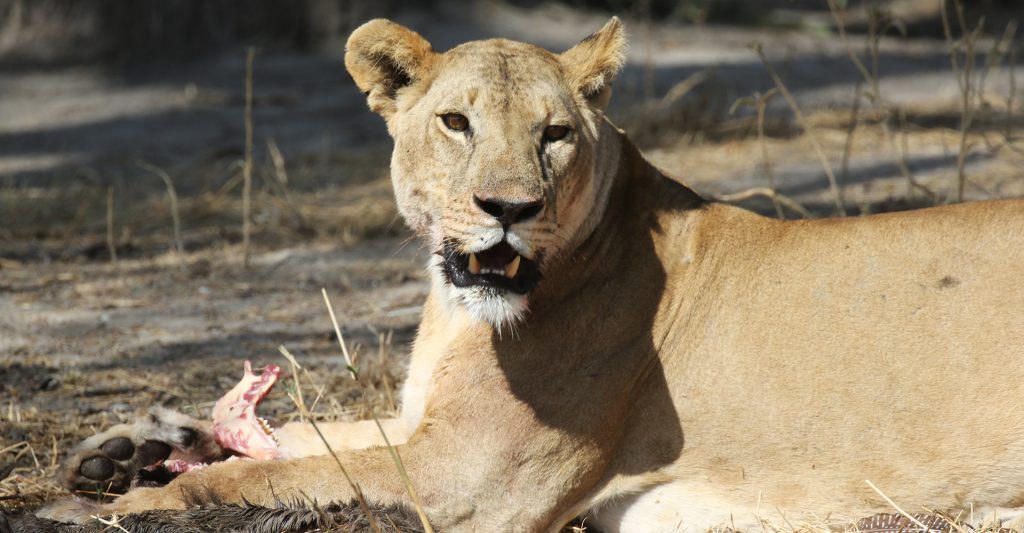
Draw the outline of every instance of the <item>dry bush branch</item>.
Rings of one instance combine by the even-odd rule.
[[[1017,26],[1016,21],[1011,20],[1007,24],[1002,35],[998,39],[994,41],[986,56],[984,67],[979,77],[978,85],[976,93],[977,105],[983,109],[989,108],[989,105],[985,98],[986,88],[987,81],[992,69],[1002,63],[1002,58],[1006,56],[1008,50],[1003,50],[1007,46],[1011,46],[1016,32]]]
[[[954,0],[954,5],[962,38],[954,41],[946,2],[941,2],[941,19],[952,70],[961,94],[961,114],[959,151],[957,157],[957,201],[962,202],[967,181],[965,169],[968,152],[970,147],[968,138],[974,116],[974,105],[972,99],[973,88],[972,81],[975,59],[974,54],[976,42],[984,26],[984,17],[981,17],[973,30],[969,30],[964,13],[962,0]],[[964,58],[963,66],[957,59],[962,51]]]
[[[1016,92],[1016,79],[1015,75],[1016,49],[1015,43],[1011,42],[1009,46],[1008,68],[1009,88],[1009,93],[1007,98],[1006,115],[1005,141],[1011,145],[1014,139],[1012,128],[1014,117],[1014,103]]]
[[[752,97],[737,100],[730,110],[730,114],[734,113],[740,105],[751,104],[755,107],[756,115],[756,125],[761,158],[762,171],[768,183],[767,190],[769,194],[757,193],[744,197],[730,200],[724,199],[738,195],[730,195],[718,196],[719,201],[737,201],[754,196],[768,196],[771,200],[778,219],[785,219],[780,196],[775,189],[774,174],[768,154],[765,132],[765,123],[767,104],[772,97],[779,92],[773,88],[763,94],[759,92],[755,92]],[[763,188],[756,188],[749,191],[762,191]],[[791,203],[800,206],[795,201]],[[801,206],[797,212],[803,209]],[[738,193],[741,197],[743,193]]]
[[[863,80],[858,79],[855,85],[851,106],[849,119],[844,143],[843,152],[841,163],[840,176],[841,183],[844,185],[849,181],[849,168],[854,142],[855,134],[861,123],[860,104],[863,86]]]
[[[773,82],[789,106],[798,122],[806,133],[809,141],[823,168],[829,183],[838,216],[846,216],[846,212],[842,193],[838,185],[837,180],[830,163],[822,147],[816,138],[816,132],[806,119],[794,98],[766,57],[762,47],[759,43],[755,43],[751,47],[761,60]]]
[[[903,111],[894,109],[882,96],[880,88],[879,63],[881,38],[889,27],[901,27],[892,20],[883,25],[883,12],[872,2],[864,2],[864,6],[868,32],[864,45],[871,67],[866,65],[853,49],[846,31],[844,11],[836,0],[828,0],[828,7],[848,56],[861,75],[855,88],[851,124],[848,129],[842,165],[842,175],[844,184],[848,176],[848,167],[854,132],[859,125],[859,102],[863,82],[870,88],[864,95],[868,97],[873,109],[880,114],[879,121],[884,139],[897,154],[897,166],[908,185],[908,195],[913,195],[914,191],[920,191],[933,202],[937,200],[937,195],[915,179],[909,165],[907,144],[898,145],[896,139],[897,133],[902,133],[905,142],[904,120],[900,120],[897,125],[898,130],[895,134],[891,129],[890,124],[894,116],[902,117]]]
[[[712,198],[716,201],[728,203],[735,203],[744,201],[759,196],[769,198],[778,205],[784,206],[806,218],[814,218],[813,214],[793,199],[778,192],[772,188],[764,187],[756,187],[735,193],[719,195],[713,195]],[[785,218],[781,214],[779,218]]]
[[[1011,62],[1013,58],[1013,46],[1017,25],[1016,21],[1011,20],[1007,24],[1002,35],[994,42],[992,47],[986,55],[985,66],[980,76],[977,92],[977,106],[984,115],[982,119],[986,123],[991,120],[993,106],[985,98],[987,80],[993,68],[1001,65],[1004,57],[1008,57]],[[1013,65],[1009,64],[1010,95],[1007,99],[1008,121],[1012,116],[1012,104],[1015,80],[1014,79]],[[1001,143],[994,144],[989,140],[987,132],[982,134],[989,149],[994,151],[1009,143],[1009,139],[1004,135]],[[1007,123],[1007,128],[1011,127]]]

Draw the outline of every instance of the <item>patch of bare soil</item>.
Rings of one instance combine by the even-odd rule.
[[[382,417],[396,412],[395,395],[426,290],[422,268],[427,254],[396,226],[387,182],[347,188],[345,197],[326,194],[302,204],[312,219],[318,202],[334,202],[333,212],[342,217],[350,210],[366,224],[347,225],[352,233],[329,238],[304,239],[294,244],[257,245],[246,268],[241,245],[211,244],[195,252],[146,254],[110,261],[104,247],[99,260],[78,254],[62,261],[32,262],[5,260],[0,271],[0,376],[0,474],[0,505],[10,512],[35,507],[64,493],[51,481],[63,449],[113,424],[127,421],[157,402],[206,419],[213,402],[239,380],[243,360],[289,366],[277,349],[284,345],[312,374],[318,388],[306,390],[306,399],[321,396],[314,413],[323,420],[362,419],[369,415],[355,402],[359,389],[348,376],[320,291],[322,287],[329,293],[376,413]],[[278,386],[261,406],[261,412],[278,423],[297,418],[297,410],[286,394],[286,386]],[[374,200],[385,201],[384,213],[374,220]],[[363,240],[361,230],[374,237]]]

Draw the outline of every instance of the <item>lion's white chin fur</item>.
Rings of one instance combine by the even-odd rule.
[[[527,309],[527,296],[491,287],[449,287],[449,299],[454,303],[463,307],[474,320],[489,323],[500,335],[506,327],[514,332],[515,327],[523,317]]]
[[[482,286],[458,287],[447,282],[443,273],[442,261],[439,255],[434,255],[428,265],[432,283],[437,294],[445,295],[450,311],[457,307],[465,311],[473,321],[488,323],[500,336],[507,332],[514,334],[518,325],[524,317],[528,309],[528,296],[499,288]]]

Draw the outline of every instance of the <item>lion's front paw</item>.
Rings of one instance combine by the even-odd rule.
[[[93,499],[78,497],[73,497],[51,503],[36,512],[36,517],[67,524],[82,524],[102,518],[119,517],[157,509],[185,509],[187,505],[181,496],[163,488],[138,488],[108,504],[101,504]]]
[[[180,471],[190,465],[215,461],[223,458],[223,450],[215,441],[212,433],[206,424],[180,413],[162,407],[153,407],[146,416],[132,424],[119,425],[85,440],[73,449],[59,471],[58,478],[67,489],[80,493],[85,492],[123,493],[140,480],[161,484],[169,481],[168,471]],[[152,472],[145,469],[169,460],[173,461],[174,468]]]
[[[78,497],[73,497],[53,502],[35,512],[36,517],[63,523],[81,524],[89,521],[100,513],[101,505],[96,501]]]

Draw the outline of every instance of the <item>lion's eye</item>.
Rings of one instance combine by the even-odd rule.
[[[468,118],[461,114],[455,113],[448,113],[441,116],[442,120],[448,129],[459,132],[464,131],[468,128],[469,124]]]
[[[567,136],[570,131],[569,127],[562,125],[551,125],[544,128],[543,135],[544,140],[549,142],[561,140]]]

